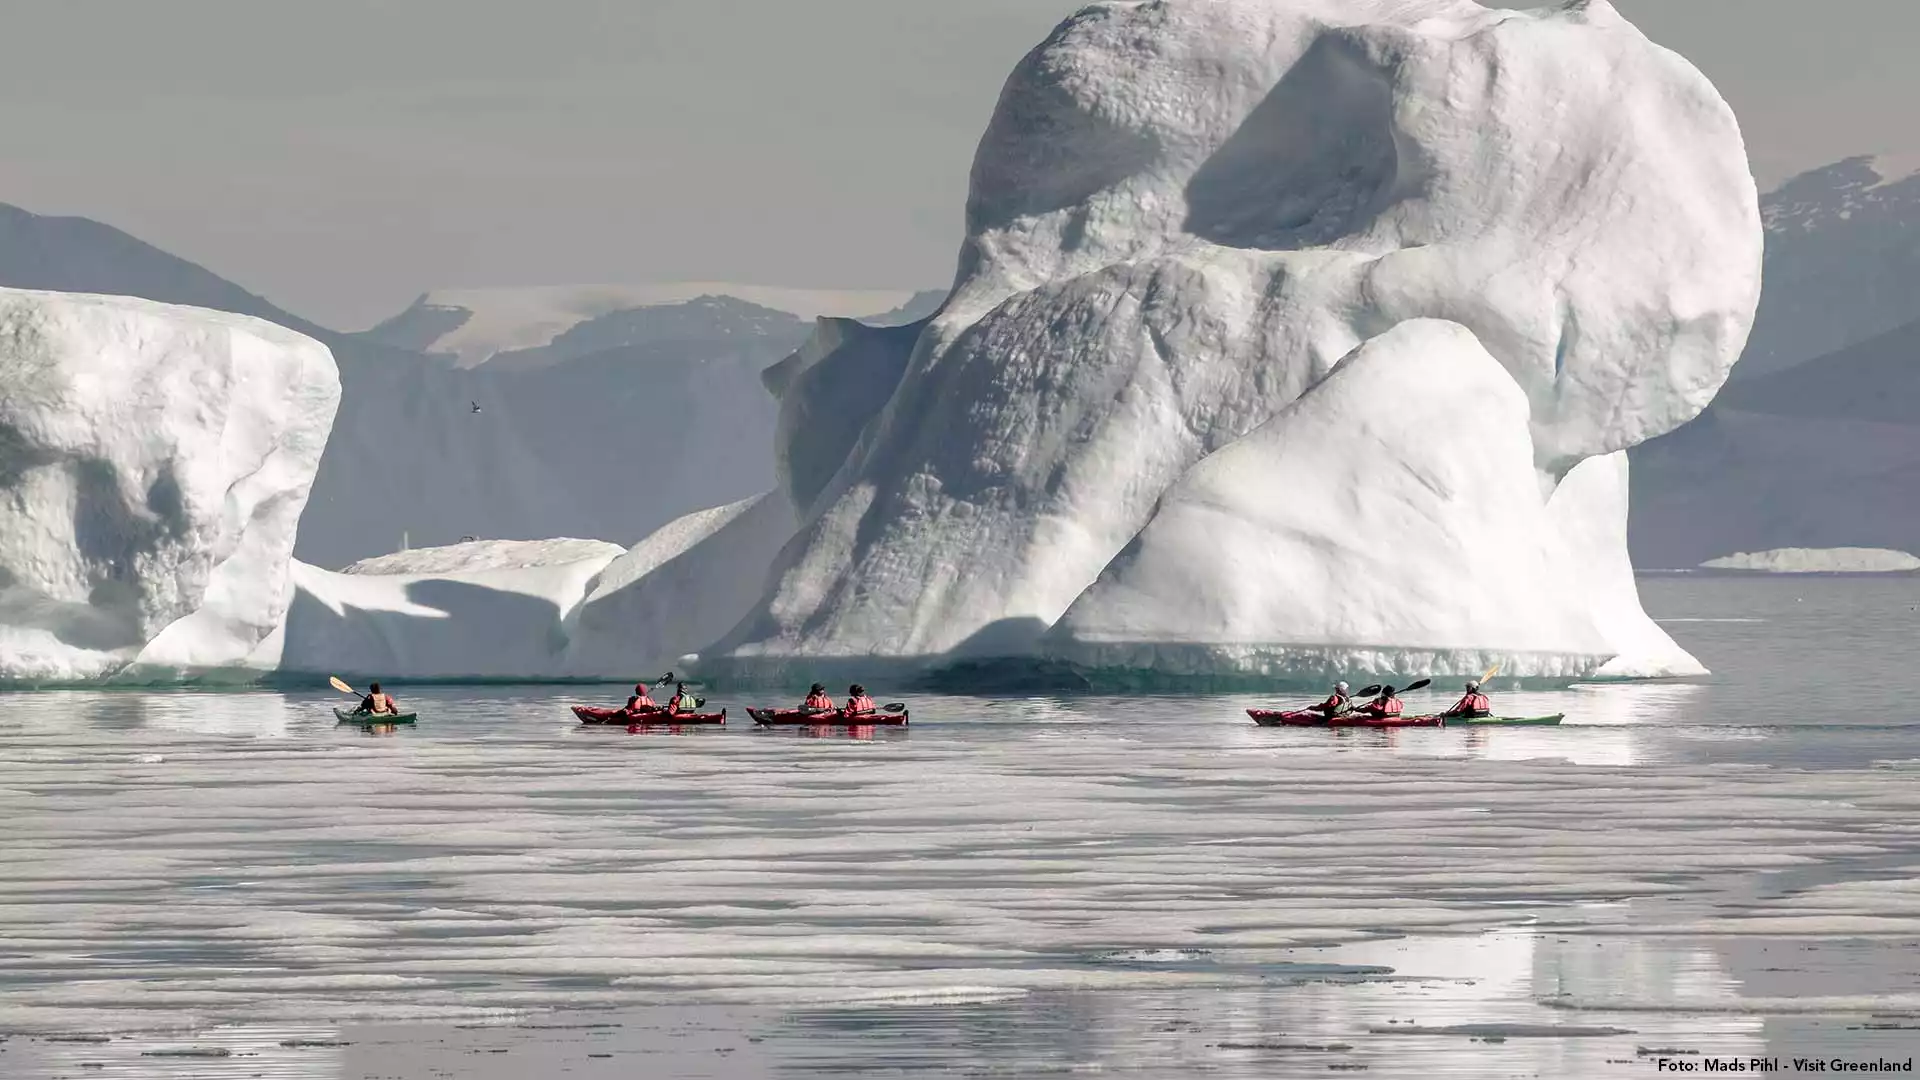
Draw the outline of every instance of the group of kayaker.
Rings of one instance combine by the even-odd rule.
[[[633,715],[661,713],[678,714],[695,712],[702,699],[695,698],[684,681],[674,681],[675,691],[664,708],[651,698],[649,685],[644,683],[634,685],[634,693],[625,704],[625,711]]]
[[[1378,695],[1365,703],[1356,704],[1351,695],[1348,683],[1341,681],[1335,684],[1331,696],[1325,701],[1309,707],[1308,711],[1318,713],[1330,719],[1355,714],[1377,720],[1402,716],[1403,704],[1396,695],[1396,688],[1390,685],[1380,686]],[[1451,708],[1440,715],[1446,718],[1484,718],[1492,715],[1490,698],[1482,692],[1479,680],[1469,680],[1465,685],[1465,696]]]
[[[846,716],[870,715],[878,711],[878,707],[861,684],[853,684],[848,687],[848,699],[844,706],[836,706],[823,684],[817,682],[811,685],[808,695],[800,708],[811,711],[836,711]]]
[[[854,684],[848,687],[848,699],[844,705],[837,705],[822,683],[813,683],[801,708],[808,711],[835,712],[845,716],[861,716],[875,714],[879,708],[861,684]],[[671,714],[694,713],[703,700],[694,697],[684,681],[674,681],[675,693],[664,707],[650,697],[649,683],[636,684],[624,710],[631,715],[666,713]]]

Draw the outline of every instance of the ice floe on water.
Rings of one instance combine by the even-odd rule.
[[[1477,956],[1535,925],[1577,943],[1663,935],[1712,940],[1832,934],[1920,938],[1920,894],[1900,880],[1823,876],[1826,867],[1920,852],[1907,775],[1899,770],[1766,768],[1666,759],[1655,770],[1628,766],[1659,753],[1659,727],[1335,734],[1257,729],[1217,699],[1175,723],[1156,702],[1094,699],[1026,703],[926,698],[911,730],[869,741],[723,732],[674,739],[576,732],[553,691],[415,693],[423,726],[385,738],[335,732],[325,700],[266,693],[145,695],[76,692],[12,698],[0,720],[0,938],[0,1029],[110,1030],[232,1020],[463,1018],[491,1011],[685,1004],[778,1008],[1035,999],[1065,994],[1298,993],[1358,993],[1378,981],[1394,1001],[1461,967],[1438,952],[1414,963],[1393,950],[1414,941],[1452,942]],[[1748,903],[1758,881],[1782,874],[1814,875],[1784,898]],[[1539,695],[1539,700],[1585,708],[1618,688]],[[1506,980],[1541,991],[1516,958],[1539,944],[1513,948]],[[1582,757],[1578,744],[1595,737],[1629,747]]]

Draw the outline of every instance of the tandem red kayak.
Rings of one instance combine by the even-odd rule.
[[[669,713],[664,711],[634,714],[622,709],[573,706],[572,711],[583,724],[613,726],[723,725],[727,716],[725,709],[718,713]]]
[[[1319,713],[1310,711],[1283,711],[1248,709],[1248,713],[1260,726],[1341,727],[1372,728],[1441,727],[1446,723],[1441,716],[1403,716],[1379,718],[1350,714],[1331,719]]]
[[[876,726],[903,726],[909,723],[909,713],[904,710],[898,713],[876,712],[850,716],[839,710],[823,711],[800,709],[748,708],[748,715],[760,726],[840,726],[853,727]]]

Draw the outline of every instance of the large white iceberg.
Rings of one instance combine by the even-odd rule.
[[[0,679],[45,682],[196,675],[236,667],[279,625],[289,600],[289,563],[298,522],[338,403],[340,384],[328,349],[307,337],[257,319],[122,297],[0,290],[0,610]]]
[[[1492,10],[1464,0],[1175,0],[1094,5],[1069,19],[1014,71],[978,153],[955,293],[921,333],[886,404],[863,429],[816,499],[796,498],[807,521],[774,565],[771,591],[708,659],[737,671],[893,657],[912,664],[1044,652],[1076,631],[1047,632],[1149,524],[1195,465],[1232,447],[1232,457],[1201,480],[1283,468],[1294,485],[1349,485],[1355,498],[1404,489],[1413,433],[1369,470],[1282,466],[1272,451],[1302,452],[1276,430],[1258,447],[1235,447],[1325,378],[1343,356],[1413,319],[1446,320],[1449,354],[1490,356],[1526,404],[1524,443],[1468,396],[1450,419],[1507,447],[1498,453],[1447,434],[1420,464],[1525,485],[1536,507],[1498,549],[1547,552],[1566,528],[1605,565],[1602,587],[1556,578],[1545,562],[1526,571],[1552,587],[1547,598],[1460,623],[1454,588],[1398,592],[1369,634],[1375,662],[1397,664],[1525,653],[1557,657],[1541,669],[1698,670],[1640,611],[1625,564],[1623,504],[1602,483],[1553,509],[1557,491],[1587,460],[1607,457],[1689,420],[1713,397],[1742,348],[1758,294],[1761,238],[1756,195],[1735,118],[1705,78],[1597,0],[1528,12]],[[1272,537],[1257,526],[1226,536],[1169,524],[1152,534],[1160,561],[1247,566],[1246,590],[1274,596],[1313,574],[1261,549]],[[1177,627],[1185,644],[1235,652],[1245,625],[1188,609],[1188,597],[1154,591],[1176,578],[1118,565],[1131,584],[1120,621]],[[1490,499],[1521,515],[1519,491],[1431,501],[1432,537],[1464,535]],[[1407,542],[1394,551],[1396,581],[1432,581],[1466,552]],[[1350,624],[1348,604],[1287,625],[1315,636],[1301,662],[1317,672]],[[1405,402],[1390,394],[1366,405],[1389,423]],[[1362,559],[1380,540],[1327,538]],[[1312,565],[1338,566],[1341,553],[1321,550]]]

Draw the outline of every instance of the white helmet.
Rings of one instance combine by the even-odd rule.
[[[1348,683],[1344,681],[1336,682],[1335,689],[1338,693],[1345,695],[1349,692],[1349,687]]]
[[[1476,681],[1469,680],[1466,684],[1465,689],[1470,692],[1474,692],[1479,690],[1480,684]]]

